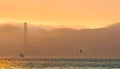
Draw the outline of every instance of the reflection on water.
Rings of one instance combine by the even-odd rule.
[[[45,58],[37,59],[39,58],[35,58],[33,59],[0,59],[0,69],[120,69],[120,59],[61,59]]]

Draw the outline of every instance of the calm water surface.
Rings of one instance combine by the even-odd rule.
[[[64,59],[62,58],[63,59],[58,58],[60,59],[56,58],[41,58],[37,59],[39,58],[35,58],[33,59],[0,59],[0,69],[120,69],[120,59],[70,59],[66,58],[68,59]]]

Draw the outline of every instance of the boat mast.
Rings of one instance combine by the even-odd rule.
[[[27,47],[27,22],[25,22],[24,25],[24,50],[25,52],[25,47]]]
[[[23,41],[22,53],[19,54],[20,59],[21,58],[24,58],[26,53],[25,50],[27,46],[27,22],[24,22],[24,30],[23,34],[24,32]]]

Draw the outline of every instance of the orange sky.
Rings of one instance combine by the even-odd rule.
[[[0,0],[0,23],[9,22],[22,22],[26,21],[33,24],[53,25],[59,25],[70,26],[72,25],[77,26],[81,26],[93,28],[106,26],[120,21],[120,0]]]

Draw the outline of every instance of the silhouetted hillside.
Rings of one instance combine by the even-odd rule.
[[[31,27],[29,30],[28,35],[28,45],[26,48],[25,46],[27,55],[32,56],[51,57],[55,56],[56,57],[120,57],[119,53],[120,51],[120,29],[120,24],[116,24],[105,28],[93,29],[85,29],[79,30],[63,28],[59,29],[50,30],[38,29],[40,28],[35,29],[36,27],[34,27],[34,30],[33,31]],[[0,46],[1,44],[0,52],[1,56],[5,56],[7,55],[12,56],[16,55],[20,52],[21,52],[23,45],[23,34],[22,27],[16,26],[12,26],[8,25],[10,26],[0,26]],[[8,31],[12,29],[16,30],[16,32],[14,31]],[[82,54],[78,51],[83,50],[83,52]],[[4,30],[7,29],[9,30]],[[2,27],[4,28],[1,28]],[[20,29],[22,30],[19,30]]]

